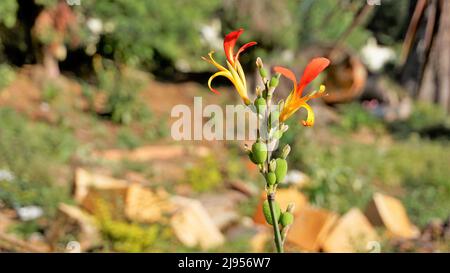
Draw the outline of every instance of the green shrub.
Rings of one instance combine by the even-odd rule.
[[[183,0],[167,1],[150,0],[146,1],[138,1],[119,0],[115,1],[84,1],[79,10],[84,14],[88,14],[92,17],[100,18],[106,28],[111,28],[105,31],[101,51],[114,57],[117,61],[135,65],[143,65],[147,67],[155,67],[158,57],[173,63],[184,58],[190,64],[204,64],[197,58],[210,49],[202,43],[199,33],[199,27],[210,19],[220,2],[216,0],[195,0],[187,2]]]
[[[210,190],[219,185],[222,181],[220,169],[217,160],[212,156],[208,156],[204,158],[194,166],[190,168],[186,171],[186,175],[187,183],[192,186],[195,191],[201,192]]]
[[[148,117],[150,114],[148,107],[139,97],[139,92],[144,83],[141,79],[128,74],[123,71],[110,60],[102,59],[95,59],[95,67],[96,75],[98,80],[99,88],[106,93],[107,98],[105,108],[103,114],[110,116],[112,121],[124,124],[128,124],[135,120],[141,120]]]
[[[343,129],[350,132],[357,131],[362,128],[366,128],[370,129],[375,132],[382,132],[384,128],[383,122],[365,109],[363,107],[360,103],[351,103],[349,104],[343,105],[340,109],[342,115],[339,126]]]
[[[97,199],[95,210],[95,214],[97,219],[103,236],[114,251],[123,252],[146,252],[151,251],[160,232],[160,227],[157,225],[146,226],[135,223],[130,223],[120,220],[112,220],[111,209],[106,201],[102,199]]]
[[[66,163],[75,150],[76,144],[70,132],[63,128],[57,128],[41,123],[31,123],[13,110],[7,109],[0,109],[0,123],[2,127],[0,131],[0,169],[5,169],[12,173],[15,178],[11,181],[0,181],[0,199],[5,203],[11,207],[31,205],[37,205],[43,207],[45,213],[50,215],[54,213],[59,202],[69,200],[69,188],[55,185],[56,181],[60,178],[62,164]]]

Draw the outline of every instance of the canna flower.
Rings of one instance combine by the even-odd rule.
[[[224,43],[224,49],[227,60],[226,62],[228,69],[221,65],[216,62],[213,57],[213,51],[209,53],[209,59],[205,57],[202,57],[204,60],[214,65],[219,71],[214,74],[209,78],[208,82],[208,86],[211,91],[219,95],[219,92],[211,86],[213,79],[219,76],[225,77],[231,81],[235,87],[240,96],[246,105],[250,104],[250,100],[248,97],[246,81],[244,72],[240,63],[238,59],[240,54],[248,48],[257,44],[256,42],[251,42],[247,43],[240,47],[238,51],[234,54],[234,48],[237,41],[239,37],[242,33],[244,29],[240,29],[230,33],[225,36]]]
[[[293,82],[294,86],[284,105],[279,118],[280,122],[284,122],[300,108],[305,108],[307,111],[307,119],[302,121],[303,126],[313,126],[314,122],[314,113],[308,103],[308,100],[326,95],[325,90],[325,86],[321,85],[318,91],[314,91],[307,95],[302,97],[303,89],[320,74],[331,62],[326,58],[314,58],[306,67],[298,85],[294,73],[288,69],[280,66],[274,67],[274,71],[281,74]]]

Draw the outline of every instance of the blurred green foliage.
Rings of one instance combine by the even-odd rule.
[[[156,240],[159,236],[160,228],[156,225],[146,226],[135,223],[129,223],[125,221],[112,219],[111,209],[107,202],[99,198],[96,203],[96,216],[101,231],[106,240],[108,241],[113,251],[122,252],[147,252],[151,250]]]
[[[206,156],[200,160],[197,164],[186,170],[186,183],[192,186],[193,189],[198,192],[202,192],[210,190],[218,186],[222,181],[222,177],[220,168],[219,164],[214,156]]]
[[[340,111],[342,115],[340,121],[340,129],[344,129],[348,132],[354,132],[364,128],[370,129],[373,132],[383,132],[385,128],[381,120],[366,110],[360,103],[355,102],[353,103],[347,104],[340,108]]]
[[[201,42],[198,28],[212,17],[220,2],[216,0],[198,0],[186,1],[182,0],[166,1],[151,0],[143,1],[130,1],[126,0],[110,1],[89,1],[83,1],[82,10],[89,17],[100,18],[106,26],[110,25],[111,29],[104,34],[104,41],[99,51],[114,55],[115,59],[124,62],[135,65],[158,66],[154,61],[157,55],[166,60],[173,62],[179,59],[186,59],[190,62],[208,51]]]
[[[0,64],[0,93],[2,89],[6,87],[13,82],[16,76],[16,74],[13,68],[8,65],[4,64]]]
[[[0,3],[0,24],[4,24],[7,28],[10,28],[14,26],[16,22],[16,13],[18,9],[18,4],[16,0],[2,0]]]
[[[401,137],[406,137],[414,133],[423,134],[428,130],[436,128],[438,129],[450,131],[450,119],[443,108],[429,103],[419,102],[414,103],[414,108],[410,116],[405,120],[400,121],[396,121],[390,124],[389,123],[389,127],[394,134]],[[449,139],[448,135],[446,139]]]
[[[326,0],[282,0],[278,1],[264,0],[223,1],[217,0],[184,0],[162,1],[153,0],[131,1],[126,0],[108,1],[83,0],[81,5],[71,6],[79,23],[76,35],[88,56],[97,53],[114,60],[118,63],[149,69],[170,77],[176,69],[184,71],[200,71],[212,68],[198,57],[212,50],[221,51],[221,40],[224,34],[239,28],[246,28],[241,41],[255,40],[260,44],[249,56],[243,55],[243,63],[249,62],[251,54],[276,58],[288,48],[296,54],[299,48],[304,48],[316,43],[329,44],[334,43],[350,25],[358,9],[365,5],[365,1],[353,0],[338,1]],[[0,23],[13,28],[16,18],[17,0],[6,0],[0,4]],[[366,40],[371,33],[365,29],[365,23],[356,27],[345,42],[357,50]],[[34,0],[35,4],[49,8],[56,6],[57,0]],[[32,51],[33,46],[24,40],[20,46],[22,51],[25,47]],[[217,54],[218,59],[223,58],[222,54]],[[27,31],[21,28],[17,32]],[[32,6],[23,8],[36,8]]]
[[[13,110],[7,109],[0,109],[0,123],[3,127],[0,131],[0,168],[8,171],[12,173],[14,177],[13,181],[0,180],[0,199],[5,203],[11,207],[34,205],[41,206],[44,210],[46,214],[51,215],[55,212],[59,202],[70,200],[68,187],[60,186],[56,184],[62,164],[67,163],[76,148],[76,143],[69,130],[59,127],[52,127],[43,123],[33,123],[27,120]]]
[[[351,24],[357,10],[367,4],[365,1],[357,1],[347,0],[343,1],[325,0],[316,1],[312,0],[304,0],[300,2],[299,14],[296,18],[300,27],[299,34],[301,44],[306,45],[319,42],[332,43],[338,40],[344,32]],[[370,35],[370,32],[365,29],[364,24],[356,27],[347,39],[346,43],[355,49],[359,49]]]
[[[110,116],[112,121],[124,124],[128,124],[135,120],[141,120],[147,118],[150,114],[148,107],[139,97],[139,93],[145,83],[142,80],[125,72],[115,65],[111,60],[103,59],[96,59],[94,65],[99,89],[106,92],[106,102],[104,114]]]

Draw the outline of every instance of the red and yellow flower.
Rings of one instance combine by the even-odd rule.
[[[234,54],[234,48],[237,41],[239,37],[242,33],[244,29],[240,29],[230,33],[225,36],[224,43],[223,45],[227,61],[226,61],[228,69],[221,65],[216,62],[213,57],[213,52],[208,53],[209,59],[203,56],[202,58],[215,66],[219,71],[214,74],[210,77],[208,81],[208,85],[209,89],[215,93],[220,93],[211,86],[213,79],[219,76],[225,77],[231,81],[235,87],[239,94],[242,99],[246,105],[250,104],[250,100],[248,96],[246,81],[244,72],[241,65],[239,61],[239,55],[249,47],[258,44],[255,42],[251,42],[247,43],[240,47],[238,51]]]
[[[287,97],[280,115],[280,122],[284,122],[300,108],[305,108],[307,111],[307,119],[302,121],[303,126],[312,126],[314,123],[314,113],[311,107],[307,102],[311,99],[320,97],[326,95],[324,85],[320,86],[319,90],[314,91],[307,95],[302,97],[303,89],[320,74],[331,62],[326,58],[321,57],[314,59],[307,65],[298,85],[297,80],[293,72],[286,68],[278,66],[274,68],[274,71],[281,74],[293,82],[294,86],[289,96]]]

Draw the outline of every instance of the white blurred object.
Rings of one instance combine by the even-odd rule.
[[[1,169],[0,172],[0,181],[6,181],[10,182],[15,179],[14,175],[9,171],[4,169]]]
[[[291,185],[297,186],[298,187],[302,187],[306,185],[309,181],[310,179],[307,175],[302,172],[298,170],[292,170],[288,172],[285,178],[284,183]]]
[[[361,54],[362,60],[369,70],[373,72],[377,72],[381,70],[387,62],[395,59],[395,52],[392,48],[378,45],[375,38],[371,37],[368,40],[365,46],[361,50]]]
[[[216,49],[221,49],[222,47],[223,40],[221,37],[221,24],[220,20],[212,20],[210,24],[201,26],[200,31],[203,41],[210,47]]]
[[[103,24],[101,20],[97,18],[91,18],[87,20],[86,24],[90,31],[95,34],[100,34],[103,30]]]
[[[67,253],[81,253],[81,244],[77,241],[71,241],[67,243],[65,251]]]
[[[42,216],[43,215],[43,211],[41,207],[35,206],[27,206],[25,207],[17,208],[16,211],[19,217],[22,221],[28,221],[36,219]]]

